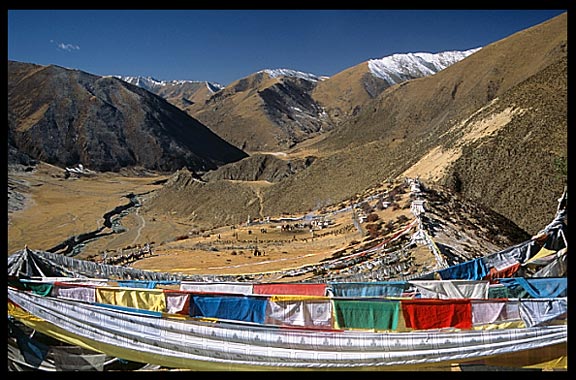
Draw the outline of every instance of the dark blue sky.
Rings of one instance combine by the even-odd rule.
[[[99,75],[133,75],[151,76],[161,80],[183,79],[213,81],[224,85],[263,69],[288,68],[318,75],[331,75],[370,59],[376,59],[397,53],[463,50],[484,46],[559,15],[567,10],[517,10],[8,10],[8,59],[44,65],[54,64]]]

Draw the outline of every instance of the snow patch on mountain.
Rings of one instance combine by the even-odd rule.
[[[463,51],[448,51],[437,53],[429,53],[425,52],[401,54],[396,54],[379,59],[368,60],[368,65],[370,72],[375,76],[386,81],[392,85],[411,79],[432,75],[442,70],[463,59],[481,49],[482,48],[476,48]]]
[[[183,85],[187,83],[205,83],[208,89],[213,92],[216,92],[224,88],[224,86],[220,84],[213,82],[202,81],[186,80],[177,80],[165,81],[159,80],[149,76],[144,77],[142,76],[124,76],[114,75],[112,76],[129,83],[140,87],[152,92],[159,89],[159,88],[171,85],[174,86]]]
[[[205,82],[208,89],[210,91],[214,93],[219,91],[223,89],[224,87],[224,86],[217,83],[209,82]]]
[[[299,78],[311,81],[315,81],[324,80],[329,77],[324,76],[320,76],[320,77],[310,73],[307,73],[291,69],[266,69],[258,72],[263,72],[267,74],[272,78],[275,78],[280,76],[293,77]]]

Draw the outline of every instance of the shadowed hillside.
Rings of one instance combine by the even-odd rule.
[[[36,159],[63,167],[81,164],[93,170],[104,171],[117,171],[124,167],[140,166],[147,169],[172,172],[183,167],[205,171],[226,163],[236,161],[247,156],[244,152],[230,145],[199,122],[158,96],[113,77],[101,77],[75,70],[54,66],[42,66],[9,61],[8,68],[8,100],[9,142],[12,146]]]

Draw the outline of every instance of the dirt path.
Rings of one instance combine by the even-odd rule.
[[[265,217],[263,213],[263,197],[261,192],[261,188],[257,187],[256,189],[255,187],[255,193],[259,201],[259,217],[262,219],[266,218]]]
[[[146,227],[146,221],[139,213],[140,208],[136,208],[135,215],[137,216],[137,220],[141,221],[138,226],[136,235],[132,243],[132,245],[135,245],[139,240],[140,239],[142,230]]]

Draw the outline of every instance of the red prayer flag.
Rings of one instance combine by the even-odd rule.
[[[414,329],[431,329],[452,327],[464,329],[468,329],[472,327],[472,308],[470,299],[415,299],[411,300],[402,300],[401,305],[406,327]]]
[[[272,283],[268,284],[253,284],[253,294],[278,295],[298,295],[321,296],[325,296],[326,284],[322,283],[315,284],[299,283]]]

